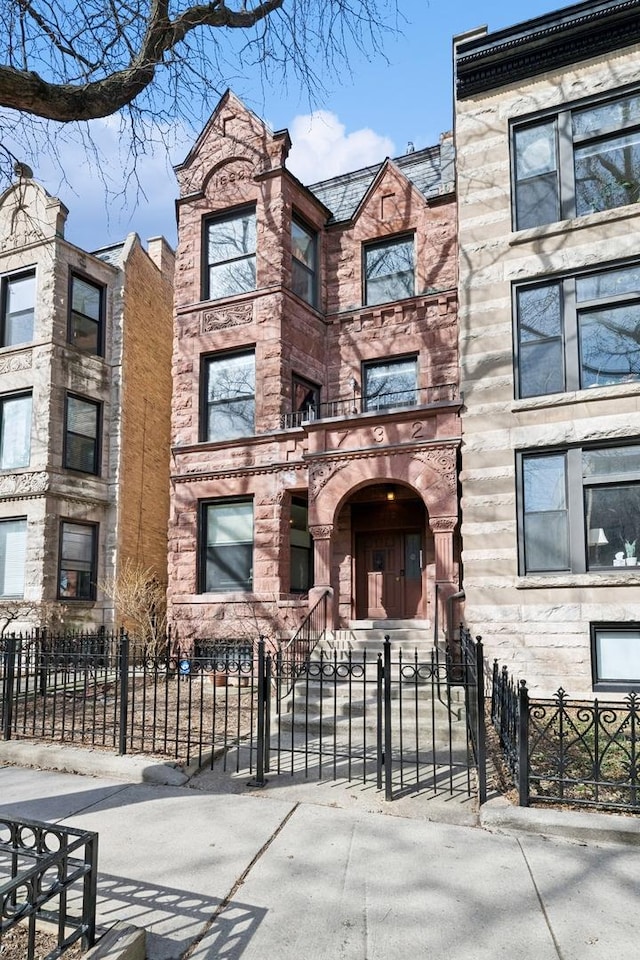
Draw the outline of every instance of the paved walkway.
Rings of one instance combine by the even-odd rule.
[[[124,782],[111,777],[90,777],[7,766],[0,769],[0,814],[54,821],[99,831],[99,924],[104,927],[121,918],[147,929],[148,960],[316,960],[501,960],[613,960],[637,956],[640,935],[638,845],[548,838],[537,835],[492,833],[477,826],[477,813],[462,801],[447,809],[417,797],[385,805],[372,788],[343,784],[270,783],[265,790],[248,793],[245,781],[210,773],[193,778],[186,787]],[[630,839],[638,840],[638,821],[631,818]]]

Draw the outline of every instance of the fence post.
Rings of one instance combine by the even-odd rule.
[[[486,754],[486,733],[485,710],[483,645],[481,637],[477,635],[475,648],[476,660],[476,697],[477,725],[476,736],[477,752],[476,761],[478,777],[479,804],[482,805],[487,799]]]
[[[377,789],[381,790],[383,786],[383,768],[384,756],[383,733],[383,693],[384,669],[382,659],[382,653],[378,652],[377,657],[377,678],[376,693],[377,697],[376,730],[377,781]]]
[[[39,686],[39,696],[44,697],[47,691],[48,662],[47,641],[47,632],[46,628],[42,628],[41,633],[36,633],[36,647],[39,664],[38,672]]]
[[[261,638],[258,643],[258,693],[257,716],[257,743],[256,774],[255,779],[249,781],[249,786],[263,787],[266,782],[264,773],[265,749],[265,705],[266,699],[265,666],[265,642]]]
[[[518,706],[518,782],[519,806],[529,806],[529,754],[528,750],[529,742],[528,732],[529,724],[529,696],[525,680],[520,680]]]
[[[15,634],[6,638],[5,645],[3,677],[2,720],[3,739],[7,741],[11,739],[13,710],[13,703],[15,679],[15,666],[16,648],[17,642]]]
[[[269,651],[265,658],[264,687],[264,769],[266,773],[270,770],[271,707],[271,695],[272,657]]]
[[[120,631],[120,638],[118,656],[118,667],[120,674],[120,709],[119,740],[118,753],[122,755],[126,754],[127,746],[128,712],[128,692],[129,670],[129,639],[127,634],[121,626]]]
[[[384,666],[383,670],[384,680],[384,761],[385,800],[391,801],[393,797],[392,786],[392,759],[391,714],[391,665],[390,636],[386,635],[384,641]]]

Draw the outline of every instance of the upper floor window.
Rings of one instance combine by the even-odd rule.
[[[417,357],[407,357],[395,360],[370,362],[365,364],[363,370],[363,407],[365,411],[377,410],[401,406],[408,406],[417,404]]]
[[[58,593],[59,598],[81,600],[94,600],[96,595],[97,563],[97,525],[64,521],[60,524],[60,547]]]
[[[518,396],[526,397],[640,380],[640,264],[516,288],[517,353]]]
[[[206,221],[206,264],[207,268],[205,296],[209,299],[216,299],[228,297],[254,290],[256,285],[256,224],[255,209],[246,209],[229,215]]]
[[[241,353],[216,355],[204,359],[204,415],[202,429],[202,439],[211,442],[218,442],[223,440],[252,435],[255,430],[255,356],[253,350]]]
[[[513,134],[515,189],[515,228],[523,229],[638,202],[640,198],[640,94],[636,93],[587,107],[561,110],[555,115],[530,124],[514,127]]]
[[[253,502],[249,499],[208,501],[202,504],[200,537],[201,541],[201,567],[200,592],[233,591],[251,591],[253,584]]]
[[[364,249],[364,269],[365,277],[364,302],[369,306],[415,296],[414,261],[414,244],[413,237],[400,237],[366,245]]]
[[[32,413],[32,397],[30,393],[0,397],[0,469],[13,469],[29,466],[30,460],[31,427]]]
[[[27,524],[26,517],[0,520],[0,597],[13,597],[20,598],[24,596]]]
[[[72,345],[89,354],[102,355],[103,351],[103,338],[104,288],[76,275],[71,275],[70,306],[68,328],[68,340]]]
[[[99,465],[100,414],[101,405],[93,401],[87,400],[67,394],[66,405],[64,446],[64,464],[65,468],[98,475]]]
[[[32,341],[34,329],[35,287],[35,270],[26,272],[5,278],[2,285],[2,320],[1,343],[3,347],[18,345]]]
[[[640,546],[640,444],[603,448],[579,448],[523,454],[519,456],[519,481],[521,485],[521,568],[526,573],[561,571],[577,573],[594,570],[635,567]]]
[[[292,288],[295,293],[311,305],[315,307],[317,299],[317,235],[297,221],[292,219],[291,228],[292,254]]]

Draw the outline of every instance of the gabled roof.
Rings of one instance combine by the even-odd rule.
[[[355,214],[360,204],[384,165],[384,162],[310,185],[306,188],[332,213],[329,223],[339,222],[351,219]],[[438,196],[442,191],[441,186],[453,181],[453,173],[449,166],[449,160],[453,160],[452,145],[441,145],[430,147],[404,155],[393,160],[394,164],[426,199]],[[447,157],[449,148],[452,157]]]

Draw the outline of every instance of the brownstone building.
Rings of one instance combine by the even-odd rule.
[[[456,224],[452,141],[446,135],[438,145],[305,188],[285,167],[290,141],[287,131],[273,133],[229,91],[177,173],[180,185],[173,379],[172,499],[169,535],[169,593],[172,619],[183,638],[211,636],[248,605],[286,629],[327,593],[328,629],[371,620],[441,622],[459,588],[458,509],[459,414],[456,271]]]

